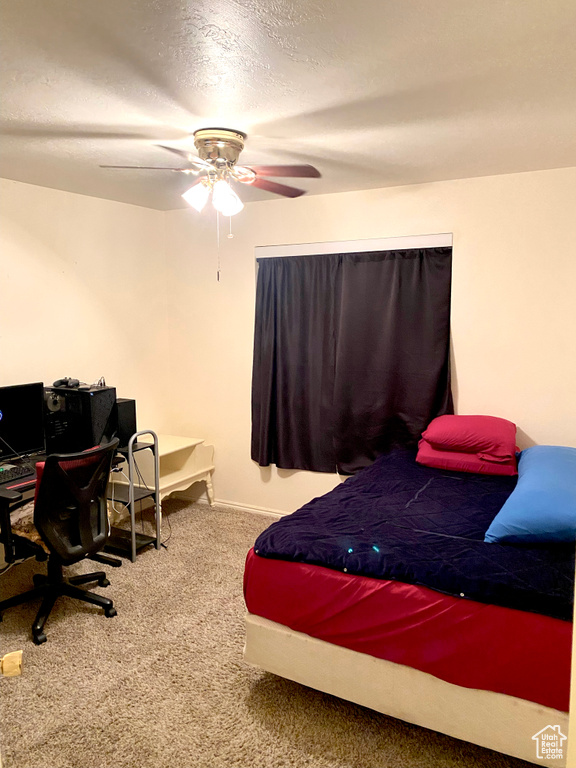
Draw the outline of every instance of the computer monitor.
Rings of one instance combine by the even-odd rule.
[[[0,460],[12,458],[17,456],[44,452],[44,392],[43,383],[35,383],[0,387]]]

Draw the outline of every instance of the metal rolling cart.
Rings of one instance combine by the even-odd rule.
[[[130,531],[113,526],[105,550],[109,552],[130,558],[135,563],[137,553],[153,543],[156,549],[160,549],[161,543],[161,529],[160,476],[158,438],[155,432],[151,430],[141,430],[132,435],[127,446],[118,448],[118,453],[122,455],[128,465],[128,483],[110,482],[108,498],[115,503],[118,502],[129,509],[130,519]],[[145,535],[136,531],[135,503],[153,497],[155,510],[156,537]],[[154,477],[154,488],[149,487],[144,481],[138,467],[135,454],[144,450],[150,450],[153,455]],[[139,438],[145,435],[152,437],[152,442],[139,442]],[[137,475],[142,484],[135,481]]]

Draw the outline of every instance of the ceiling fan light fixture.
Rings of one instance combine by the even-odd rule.
[[[182,194],[182,198],[191,206],[199,212],[201,212],[205,206],[210,195],[210,187],[203,181],[195,184],[185,192]]]
[[[239,197],[233,190],[228,182],[223,179],[214,182],[213,189],[212,204],[216,210],[226,216],[233,216],[243,209],[244,205]]]
[[[207,128],[194,131],[194,143],[198,153],[198,157],[185,149],[162,144],[155,145],[185,160],[186,167],[102,165],[103,168],[151,170],[169,171],[189,175],[200,176],[200,179],[182,194],[182,198],[199,212],[204,209],[211,195],[214,208],[225,215],[232,216],[241,211],[244,206],[241,200],[231,187],[231,181],[249,185],[264,191],[287,198],[294,198],[305,194],[306,190],[273,181],[268,177],[320,178],[321,174],[316,168],[307,164],[285,164],[241,166],[236,164],[244,147],[246,134],[240,131],[223,128]]]

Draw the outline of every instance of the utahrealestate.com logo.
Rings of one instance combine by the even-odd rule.
[[[540,760],[553,761],[563,759],[563,746],[567,738],[561,731],[559,725],[552,726],[548,725],[531,738],[536,741],[536,757]]]

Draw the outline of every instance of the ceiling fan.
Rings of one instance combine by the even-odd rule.
[[[236,130],[217,128],[198,129],[194,134],[194,143],[198,152],[198,156],[181,149],[162,145],[156,145],[185,159],[187,163],[186,167],[180,168],[151,166],[128,166],[102,165],[101,168],[160,170],[166,170],[199,176],[198,180],[182,196],[195,210],[202,211],[211,194],[214,208],[228,217],[238,212],[245,206],[231,186],[231,181],[253,186],[263,190],[289,198],[294,198],[306,194],[304,190],[269,180],[267,177],[283,177],[320,178],[319,170],[310,165],[260,165],[240,166],[236,164],[244,146],[246,134]]]

